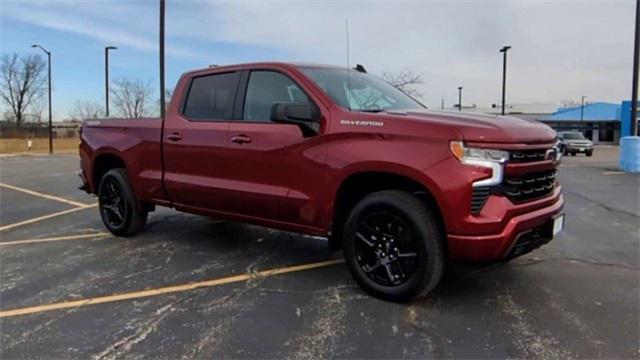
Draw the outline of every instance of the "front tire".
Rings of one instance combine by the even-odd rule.
[[[98,197],[100,214],[105,227],[113,234],[119,236],[131,236],[136,234],[144,228],[148,216],[148,212],[142,205],[134,193],[127,174],[127,170],[120,168],[112,169],[105,173],[100,181],[98,189]]]
[[[407,301],[429,292],[435,288],[443,276],[445,265],[445,254],[443,236],[431,212],[418,198],[407,192],[394,190],[373,193],[362,199],[352,210],[345,224],[343,235],[345,259],[352,276],[365,291],[374,296],[391,301]]]

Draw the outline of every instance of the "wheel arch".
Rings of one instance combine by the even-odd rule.
[[[329,251],[335,251],[342,248],[342,240],[341,236],[344,223],[352,208],[363,198],[367,195],[381,190],[400,190],[409,192],[417,196],[432,212],[442,234],[446,237],[446,227],[440,205],[429,185],[425,184],[424,179],[418,180],[410,174],[390,171],[370,170],[364,170],[350,174],[341,181],[336,191],[332,208],[333,212],[332,217],[331,235],[329,237]],[[447,247],[444,240],[445,252]]]
[[[94,193],[97,193],[99,184],[102,177],[105,173],[112,169],[117,168],[124,168],[126,171],[127,167],[126,164],[122,157],[112,152],[104,152],[97,155],[93,161],[92,172],[91,176],[93,183],[92,189]]]

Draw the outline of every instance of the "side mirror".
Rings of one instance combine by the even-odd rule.
[[[273,122],[285,123],[298,125],[301,129],[305,137],[317,134],[319,130],[319,125],[318,121],[320,117],[320,110],[313,104],[305,103],[275,102],[272,107],[271,118]]]

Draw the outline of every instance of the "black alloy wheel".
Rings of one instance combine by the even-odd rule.
[[[355,205],[344,224],[343,239],[343,247],[345,259],[350,272],[358,284],[371,295],[390,301],[406,301],[427,293],[436,287],[443,275],[445,266],[445,247],[444,234],[436,222],[430,208],[413,194],[399,190],[384,190],[367,195]]]
[[[356,260],[361,270],[372,280],[381,286],[396,286],[404,283],[414,275],[417,267],[418,253],[419,249],[416,243],[416,234],[401,218],[389,212],[381,211],[366,216],[361,221],[355,234],[356,240],[355,244]]]
[[[123,225],[128,214],[128,210],[124,200],[120,184],[112,177],[110,177],[105,179],[99,195],[100,210],[103,218],[109,227],[117,228]]]
[[[99,211],[105,227],[113,234],[119,236],[130,236],[136,234],[144,228],[148,215],[148,211],[136,196],[128,178],[127,171],[121,168],[108,170],[101,178],[98,188]]]

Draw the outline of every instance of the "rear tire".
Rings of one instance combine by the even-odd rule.
[[[418,198],[407,192],[395,190],[375,192],[365,197],[354,207],[346,221],[343,232],[344,252],[347,265],[356,282],[369,294],[389,301],[408,301],[418,296],[426,294],[435,288],[443,276],[445,265],[445,253],[443,235],[430,211]]]
[[[135,195],[127,175],[127,170],[120,168],[112,169],[105,173],[100,181],[98,189],[98,197],[100,214],[105,227],[113,234],[119,236],[131,236],[136,234],[144,228],[148,216],[148,212]]]

